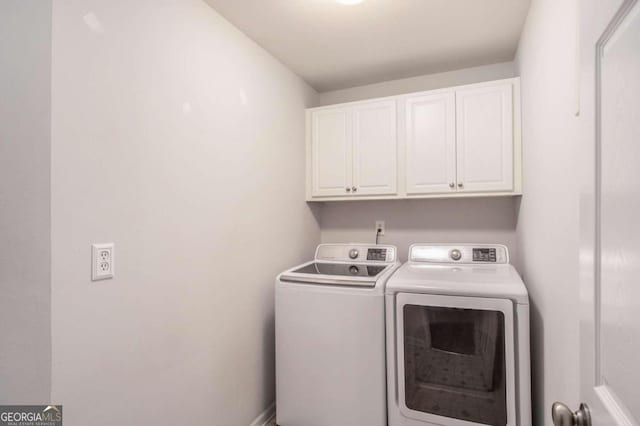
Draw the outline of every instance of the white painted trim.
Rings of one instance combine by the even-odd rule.
[[[514,194],[522,194],[523,190],[523,165],[522,126],[521,98],[520,83],[520,78],[518,77],[513,79],[513,140],[514,144],[513,149],[513,190]]]
[[[622,403],[609,386],[601,385],[594,388],[596,394],[602,403],[606,408],[608,413],[612,416],[616,423],[614,424],[621,426],[633,426],[633,417],[631,413]]]
[[[259,414],[249,426],[264,426],[268,424],[275,416],[276,412],[276,406],[274,401],[261,413]]]
[[[480,192],[474,193],[454,192],[456,193],[422,194],[417,194],[378,196],[365,196],[337,197],[333,196],[306,198],[307,202],[347,201],[387,200],[399,200],[422,199],[439,199],[462,198],[475,198],[498,197],[515,197],[524,195],[520,192]]]
[[[307,111],[316,111],[328,108],[332,108],[340,106],[354,106],[360,104],[366,104],[373,101],[385,101],[396,100],[408,96],[424,96],[436,94],[446,93],[450,91],[463,90],[510,83],[514,83],[520,80],[520,76],[494,80],[482,81],[482,82],[432,89],[423,91],[411,92],[388,96],[364,99],[360,100],[319,106],[310,108],[307,108]]]
[[[312,123],[311,116],[311,112],[307,109],[305,113],[305,153],[306,157],[305,186],[306,199],[309,200],[313,198],[312,193],[312,162],[311,123]]]

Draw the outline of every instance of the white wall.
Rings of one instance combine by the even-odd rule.
[[[50,226],[49,213],[50,191],[50,87],[51,2],[43,0],[2,0],[0,4],[0,339],[0,404],[37,404],[49,402],[51,379],[50,284]]]
[[[517,230],[518,250],[521,255],[521,272],[529,289],[532,306],[532,335],[534,410],[536,424],[551,424],[549,413],[552,402],[559,400],[576,407],[578,402],[579,346],[578,310],[578,197],[579,185],[576,164],[581,144],[577,137],[577,120],[574,116],[575,107],[576,39],[576,0],[533,0],[517,53],[516,65],[521,76],[521,89],[523,124],[524,193],[519,210]]]
[[[316,102],[314,91],[200,0],[91,0],[67,0],[53,5],[52,104],[52,278],[53,400],[65,405],[65,425],[134,425],[247,425],[274,400],[273,286],[276,273],[311,257],[320,237],[316,217],[304,200],[304,108]],[[90,282],[90,243],[115,242],[116,278],[108,281]]]
[[[509,197],[489,198],[404,200],[372,201],[358,201],[326,203],[321,210],[322,242],[375,242],[375,220],[385,220],[385,235],[380,237],[379,243],[397,245],[400,259],[406,262],[409,245],[418,242],[446,242],[499,243],[509,246],[512,261],[516,262],[518,258],[515,235],[516,199]]]
[[[378,97],[390,96],[419,91],[434,89],[513,77],[516,76],[513,62],[500,63],[420,76],[383,82],[334,91],[320,93],[319,105],[327,105]]]

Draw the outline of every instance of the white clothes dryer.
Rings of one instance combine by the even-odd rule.
[[[525,285],[510,262],[507,247],[500,245],[464,244],[413,244],[410,249],[408,262],[398,269],[386,285],[387,389],[389,426],[472,426],[483,425],[506,426],[531,426],[529,324],[529,302]]]
[[[315,260],[305,263],[280,274],[276,282],[275,320],[276,324],[276,417],[278,426],[386,426],[385,318],[384,287],[387,280],[399,265],[396,248],[392,246],[352,244],[321,244],[316,251]]]

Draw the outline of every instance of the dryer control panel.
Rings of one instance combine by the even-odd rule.
[[[496,263],[497,259],[496,248],[472,248],[472,260],[475,262],[489,262]]]
[[[415,244],[410,247],[409,261],[416,263],[442,263],[449,264],[453,263],[472,264],[504,264],[509,263],[509,258],[507,246],[501,245],[473,244],[445,244],[437,245]]]

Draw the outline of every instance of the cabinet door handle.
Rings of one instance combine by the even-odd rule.
[[[350,192],[351,190],[351,188],[347,187],[345,189],[346,192]]]
[[[464,186],[463,183],[458,183],[458,187],[461,188],[465,187]]]
[[[455,188],[455,184],[456,183],[452,182],[450,184],[449,182],[449,186],[451,189]]]
[[[357,192],[357,187],[353,186],[352,189],[353,192]]]

